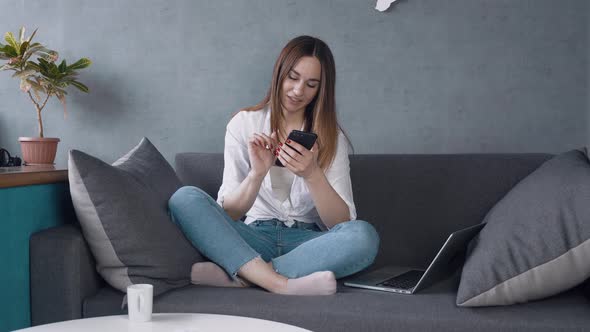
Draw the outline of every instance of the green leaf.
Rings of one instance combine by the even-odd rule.
[[[49,63],[48,72],[52,78],[58,78],[60,73],[59,69],[58,68],[53,61]]]
[[[35,52],[44,50],[45,48],[42,44],[38,43],[29,43],[29,48],[28,46],[27,52]]]
[[[12,32],[6,32],[5,36],[5,40],[6,40],[8,44],[14,48],[14,50],[18,51],[20,48],[20,46],[18,42],[16,41]],[[18,53],[15,55],[19,55]]]
[[[38,72],[42,71],[41,70],[40,66],[37,64],[31,61],[28,61],[25,66],[25,69],[29,69],[34,70]]]
[[[15,49],[10,45],[5,45],[3,52],[7,55],[11,57],[17,57],[18,55]]]
[[[29,44],[27,49],[25,53],[23,54],[23,58],[25,61],[33,55],[38,52],[45,50],[45,47],[38,43],[32,43],[34,44]]]
[[[29,44],[35,35],[38,29],[39,28],[35,29],[31,35],[28,40],[29,42]]]
[[[24,54],[26,52],[29,45],[29,43],[30,42],[26,41],[22,43],[20,47],[19,54]]]
[[[60,64],[58,68],[61,73],[65,72],[67,68],[66,60],[64,58]]]
[[[81,58],[73,64],[68,67],[68,69],[72,70],[76,70],[85,68],[89,67],[92,63],[90,59],[86,58]]]
[[[5,60],[10,59],[12,56],[6,53],[5,51],[7,47],[11,47],[7,45],[3,46],[5,47],[0,46],[0,57]]]
[[[52,59],[52,55],[50,54],[52,51],[42,46],[36,46],[34,47],[29,47],[29,49],[26,54],[22,55],[24,56],[22,57],[27,59],[35,54],[38,58],[39,57],[45,58],[46,60],[51,61]]]
[[[47,61],[43,58],[38,58],[40,68],[41,68],[40,72],[47,72],[49,67],[49,62]]]
[[[79,75],[79,73],[74,71],[69,71],[69,69],[64,77],[64,78],[70,80],[75,80]]]
[[[19,42],[22,43],[24,42],[25,28],[23,25],[19,30]]]
[[[69,81],[69,85],[70,84],[74,86],[79,89],[79,90],[83,92],[88,93],[89,91],[88,87],[81,83],[77,81]]]
[[[28,44],[28,47],[26,51],[29,55],[31,55],[36,52],[44,50],[44,46],[38,43],[34,43],[32,44]]]

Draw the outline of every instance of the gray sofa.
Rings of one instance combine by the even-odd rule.
[[[504,307],[460,308],[454,305],[460,274],[458,269],[454,275],[412,296],[349,288],[341,284],[334,296],[308,297],[275,295],[258,288],[241,289],[189,286],[163,294],[154,300],[154,312],[194,312],[239,315],[278,321],[317,331],[543,331],[590,330],[590,304],[583,294],[581,286],[545,300]],[[547,154],[458,154],[454,155],[351,155],[351,172],[358,218],[372,222],[381,236],[380,252],[370,270],[389,264],[407,265],[424,268],[434,256],[448,234],[454,230],[481,222],[492,206],[519,181],[552,156]],[[33,235],[30,244],[32,325],[77,318],[126,313],[120,308],[124,294],[108,286],[95,271],[93,259],[76,223],[72,221],[66,225],[46,230]],[[176,170],[184,184],[200,186],[215,198],[221,181],[223,166],[222,154],[182,153],[176,156]]]

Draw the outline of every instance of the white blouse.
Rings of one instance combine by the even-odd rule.
[[[224,162],[223,181],[218,193],[217,203],[223,207],[224,197],[238,188],[241,183],[246,177],[250,170],[250,165],[248,153],[248,141],[253,133],[264,133],[270,136],[270,109],[268,106],[259,111],[241,111],[232,118],[226,128],[224,155]],[[245,224],[261,219],[279,219],[289,227],[296,221],[318,224],[322,229],[326,229],[320,218],[304,180],[298,176],[293,177],[289,198],[283,201],[274,195],[270,171],[265,177],[253,206],[246,213]],[[336,155],[332,164],[326,169],[325,173],[327,180],[348,206],[351,220],[356,220],[356,209],[353,199],[352,186],[350,176],[350,165],[348,155],[348,143],[343,133],[339,132]]]
[[[290,198],[290,193],[295,174],[285,167],[281,167],[273,165],[269,170],[273,192],[275,196],[281,203]]]

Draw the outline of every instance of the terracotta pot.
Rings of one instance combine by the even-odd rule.
[[[57,146],[60,139],[58,138],[23,137],[19,137],[19,141],[21,145],[22,158],[25,165],[53,165],[57,150]]]

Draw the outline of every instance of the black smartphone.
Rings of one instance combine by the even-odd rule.
[[[310,132],[306,132],[298,130],[294,130],[288,135],[288,139],[289,139],[298,143],[305,147],[306,149],[311,150],[317,139],[317,134]],[[284,166],[277,157],[275,165],[280,167],[284,167]]]

